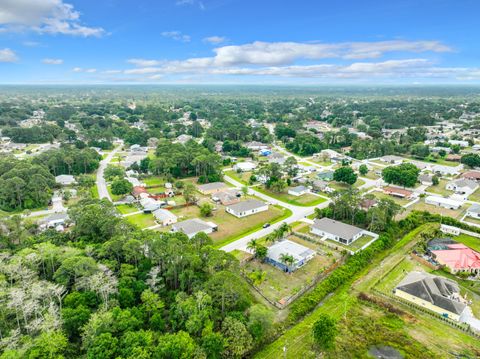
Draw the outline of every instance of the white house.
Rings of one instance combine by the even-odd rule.
[[[461,165],[456,166],[436,165],[432,166],[431,170],[435,173],[438,173],[442,175],[446,175],[455,176],[459,174],[463,168],[463,165],[459,164]]]
[[[245,217],[254,214],[268,210],[269,206],[265,203],[261,201],[254,199],[249,199],[241,202],[226,206],[226,212],[231,214],[239,218]]]
[[[448,183],[447,182],[446,189],[449,190],[453,191],[458,195],[462,195],[464,199],[465,199],[476,190],[479,186],[479,184],[475,181],[467,179],[461,178],[462,179],[457,179]]]
[[[459,208],[463,205],[464,202],[448,198],[441,197],[437,196],[427,196],[425,199],[425,203],[428,204],[432,205],[449,209],[455,210]]]
[[[254,163],[252,162],[239,162],[234,165],[233,168],[235,171],[248,172],[252,171],[258,166]]]
[[[245,147],[253,151],[257,151],[262,150],[269,149],[269,146],[266,144],[257,141],[253,141],[245,144]]]
[[[60,175],[55,177],[55,182],[58,184],[65,186],[71,185],[76,183],[74,176],[70,175]]]
[[[402,163],[404,159],[403,157],[392,155],[385,155],[387,156],[380,157],[379,160],[386,163],[391,164],[398,165]]]
[[[365,232],[363,229],[347,224],[324,217],[325,218],[319,219],[315,219],[310,229],[311,233],[321,237],[325,237],[332,240],[345,244],[350,244],[362,236]]]
[[[39,227],[42,231],[43,230],[50,228],[57,228],[61,230],[62,230],[69,218],[68,214],[63,212],[64,213],[56,213],[50,216],[44,218],[39,221]]]
[[[145,213],[152,213],[161,207],[162,203],[152,198],[146,197],[147,198],[142,198],[140,201],[140,205],[142,206],[144,214]]]
[[[152,212],[157,222],[162,225],[165,226],[176,223],[177,221],[177,216],[172,213],[171,211],[160,208]]]
[[[173,224],[171,231],[174,232],[182,232],[190,238],[201,232],[206,233],[204,234],[209,234],[218,229],[218,227],[215,223],[211,222],[206,222],[198,218],[194,218]]]
[[[480,204],[474,203],[467,211],[467,216],[477,219],[480,219]]]
[[[433,185],[433,176],[426,174],[421,174],[418,179],[421,184],[424,185],[429,186]]]
[[[311,191],[306,186],[300,185],[299,186],[293,187],[288,189],[288,194],[295,196],[300,196],[308,193]]]
[[[443,224],[441,224],[440,231],[443,233],[457,236],[460,235],[461,231],[460,228]]]
[[[447,142],[451,145],[457,145],[463,148],[470,146],[468,141],[460,140],[450,140]]]

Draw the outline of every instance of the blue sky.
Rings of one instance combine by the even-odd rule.
[[[225,83],[332,84],[397,83],[401,84],[434,83],[480,83],[480,28],[479,23],[480,1],[470,0],[323,1],[215,0],[0,0],[0,83],[93,83]]]

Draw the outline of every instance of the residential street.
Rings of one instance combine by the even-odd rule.
[[[112,201],[111,197],[108,191],[106,182],[104,178],[104,171],[107,166],[116,154],[120,149],[122,145],[121,144],[114,148],[115,149],[110,152],[106,158],[101,161],[99,167],[97,171],[96,182],[97,187],[99,196],[100,199],[105,198],[106,198],[110,201]]]
[[[222,247],[221,249],[228,252],[238,249],[238,250],[247,251],[246,246],[251,239],[260,238],[271,233],[276,229],[284,222],[289,224],[303,219],[307,216],[313,213],[315,208],[324,208],[330,203],[330,199],[316,206],[306,207],[292,205],[275,199],[257,191],[253,188],[249,188],[249,193],[262,199],[271,204],[279,205],[292,211],[292,215],[284,220],[271,225],[271,227],[263,228],[253,233],[239,239]],[[241,183],[224,174],[224,179],[228,182],[239,188],[244,187]]]

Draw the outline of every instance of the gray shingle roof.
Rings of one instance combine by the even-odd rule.
[[[187,236],[193,234],[203,231],[210,230],[212,227],[212,225],[197,218],[193,218],[195,219],[191,219],[180,222],[177,223],[172,225],[172,229],[175,231],[180,231],[186,234]]]
[[[230,205],[226,207],[237,213],[249,211],[258,208],[262,207],[266,205],[264,202],[254,199],[251,199],[243,201],[232,205]]]
[[[478,213],[476,214],[480,213],[480,204],[476,204],[476,203],[472,205],[468,210],[468,211],[474,213]]]
[[[315,253],[314,251],[306,247],[296,243],[289,240],[285,240],[276,243],[269,247],[268,250],[267,257],[277,262],[281,263],[280,258],[282,254],[285,254],[293,256],[296,262],[303,260]]]
[[[451,280],[426,273],[413,271],[409,273],[396,288],[402,291],[429,302],[436,306],[456,314],[461,314],[467,305],[449,298],[455,294],[459,294],[459,288],[457,283]]]
[[[352,239],[356,235],[363,231],[362,229],[351,225],[340,222],[327,218],[323,218],[321,219],[315,219],[314,223],[312,227],[321,231],[333,234],[343,239],[348,240]]]
[[[218,190],[226,188],[227,186],[225,183],[221,182],[211,182],[213,183],[209,183],[203,184],[198,186],[199,190],[203,191]]]

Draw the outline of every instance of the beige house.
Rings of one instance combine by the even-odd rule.
[[[422,272],[413,271],[406,276],[393,291],[396,296],[432,311],[444,317],[458,321],[467,306],[463,301],[460,292],[458,284],[452,280]]]

